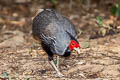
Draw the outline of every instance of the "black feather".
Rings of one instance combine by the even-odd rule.
[[[54,53],[55,54],[65,56],[69,56],[71,52],[68,47],[70,42],[70,40],[75,40],[78,44],[78,42],[76,38],[77,35],[73,24],[66,18],[58,12],[56,10],[50,9],[46,9],[41,12],[39,13],[38,14],[33,20],[32,31],[33,36],[36,37],[41,40],[42,46],[44,50],[45,50],[48,55],[52,57]]]

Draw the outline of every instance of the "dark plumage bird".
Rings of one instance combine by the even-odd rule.
[[[53,9],[40,9],[40,11],[34,19],[33,18],[32,33],[34,38],[41,41],[41,44],[43,48],[46,52],[48,54],[48,58],[51,64],[57,72],[59,76],[63,76],[58,69],[59,65],[58,67],[59,61],[59,57],[57,57],[57,65],[54,64],[53,59],[53,55],[55,54],[61,56],[69,56],[71,54],[72,50],[74,50],[78,51],[79,54],[80,52],[79,47],[79,42],[77,40],[77,36],[76,32],[74,28],[74,25],[66,18],[57,11]]]

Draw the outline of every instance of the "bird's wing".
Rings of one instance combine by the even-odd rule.
[[[44,34],[39,35],[41,36],[41,40],[47,45],[53,45],[55,42],[55,38],[53,37],[49,37]]]
[[[41,39],[44,44],[48,46],[52,53],[58,53],[57,49],[56,51],[56,45],[55,47],[56,43],[56,39],[55,41],[56,38],[54,37],[49,37],[43,34],[41,34]]]
[[[65,51],[68,46],[70,39],[68,35],[63,33],[58,33],[60,34],[56,34],[59,36],[50,37],[52,36],[46,36],[45,34],[41,34],[41,39],[44,44],[48,46],[52,53],[58,54],[59,55],[63,55]],[[63,38],[63,36],[64,36],[64,37]]]
[[[72,22],[65,17],[61,15],[58,11],[53,10],[54,14],[55,12],[56,18],[62,25],[60,26],[63,27],[65,31],[69,32],[70,34],[76,38],[77,38],[77,34],[75,28],[75,27]]]

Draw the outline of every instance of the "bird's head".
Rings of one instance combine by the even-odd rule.
[[[75,50],[79,53],[77,54],[80,54],[80,48],[79,50],[80,46],[79,43],[75,42],[77,41],[71,40],[70,39],[69,50],[73,51],[71,50]]]

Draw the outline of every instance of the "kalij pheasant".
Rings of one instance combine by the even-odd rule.
[[[80,49],[78,48],[80,48],[79,43],[77,40],[77,36],[76,32],[74,28],[74,26],[71,21],[70,21],[57,11],[53,9],[39,9],[41,10],[33,20],[32,31],[32,33],[34,38],[41,41],[41,44],[43,48],[46,52],[48,55],[48,59],[53,67],[56,71],[59,76],[63,76],[63,74],[61,74],[58,68],[59,66],[59,56],[65,56],[65,57],[70,55],[73,49],[74,50],[78,51],[78,53],[80,53]],[[53,56],[54,54],[58,55],[57,58],[57,64],[55,65],[53,60]]]

